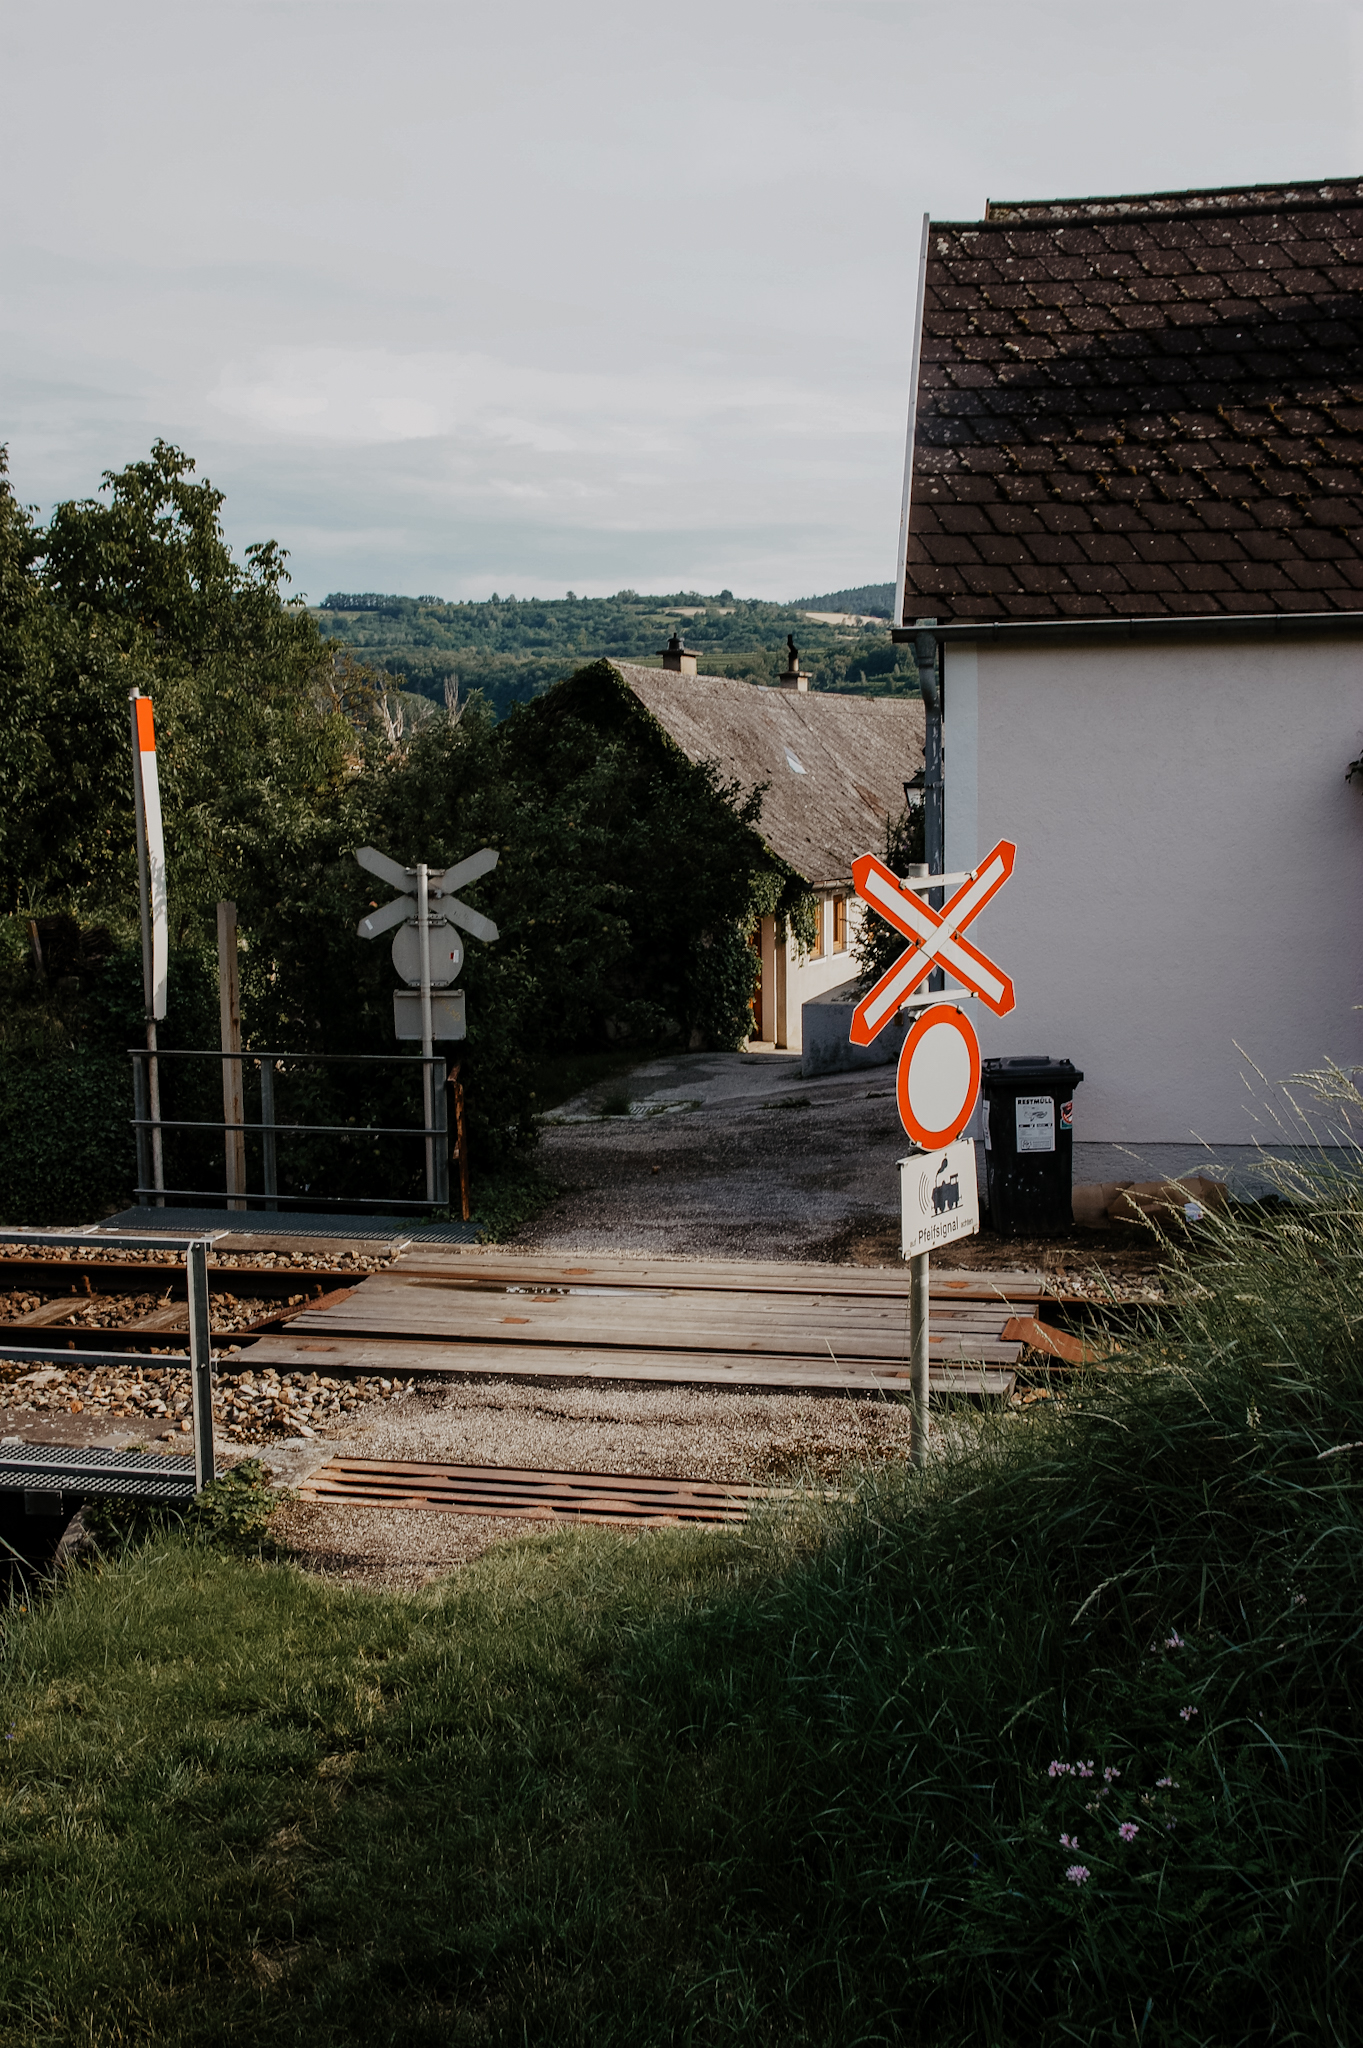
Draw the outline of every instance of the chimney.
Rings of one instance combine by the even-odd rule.
[[[793,640],[793,635],[787,634],[787,667],[778,677],[778,686],[784,689],[808,693],[810,679],[800,670],[800,653]]]
[[[694,676],[697,672],[697,656],[695,652],[685,649],[681,637],[673,632],[665,649],[660,651],[664,670]]]

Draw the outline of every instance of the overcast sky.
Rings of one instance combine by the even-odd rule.
[[[672,0],[495,0],[5,0],[3,19],[4,187],[0,426],[18,495],[47,509],[168,437],[222,488],[233,544],[274,536],[290,549],[296,584],[315,601],[337,587],[472,596],[690,588],[790,597],[893,576],[920,215],[976,218],[986,199],[1101,194],[1359,173],[1359,6],[1335,0],[1029,0]]]

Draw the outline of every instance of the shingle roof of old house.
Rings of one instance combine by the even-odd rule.
[[[1363,610],[1363,179],[1340,182],[1093,200],[989,205],[983,222],[930,225],[904,616],[953,621]]]
[[[613,660],[612,666],[651,716],[692,761],[713,762],[723,779],[748,787],[767,782],[759,831],[770,848],[813,887],[850,881],[852,861],[866,851],[882,852],[886,819],[904,809],[903,786],[923,764],[924,714],[920,698],[877,698],[765,688],[727,678],[686,675]]]

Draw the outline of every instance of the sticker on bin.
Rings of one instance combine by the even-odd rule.
[[[1060,1104],[1060,1121],[1062,1128],[1073,1128],[1073,1100]]]
[[[1016,1100],[1016,1149],[1018,1154],[1055,1151],[1055,1101],[1051,1095],[1037,1096],[1019,1096]]]

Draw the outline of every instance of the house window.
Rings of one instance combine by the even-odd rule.
[[[815,937],[807,957],[814,959],[823,957],[826,950],[825,920],[826,914],[826,899],[820,897],[815,900]]]
[[[836,953],[847,949],[847,898],[840,895],[833,898],[833,927],[832,950]]]

